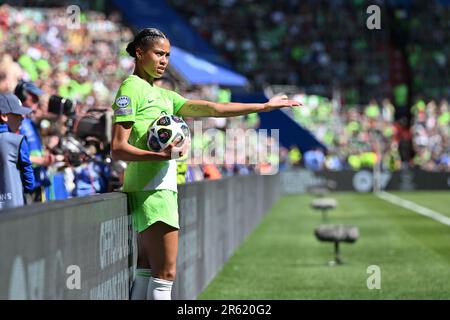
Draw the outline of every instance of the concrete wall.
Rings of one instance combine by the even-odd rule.
[[[0,211],[0,299],[128,299],[136,260],[136,242],[127,208],[126,194],[120,193],[111,193],[89,197],[23,207],[17,209]],[[179,186],[180,234],[178,264],[178,273],[173,292],[173,299],[195,299],[222,267],[230,256],[259,222],[280,195],[279,176],[247,176],[228,178],[216,181],[208,181]]]
[[[89,197],[23,207],[17,209],[0,212],[0,299],[127,299],[131,279],[130,266],[133,259],[133,236],[130,217],[127,213],[127,200],[125,194],[113,193]]]
[[[236,249],[260,221],[280,195],[279,176],[256,176],[231,177],[221,180],[190,184],[182,186],[179,191],[180,235],[177,278],[173,294],[175,299],[195,299],[218,272]]]
[[[302,194],[307,192],[309,187],[329,185],[335,191],[372,192],[375,179],[373,171],[365,169],[358,171],[344,170],[346,171],[327,171],[315,172],[304,169],[296,169],[298,170],[285,171],[280,174],[281,178],[281,186],[283,194]],[[379,173],[379,185],[381,189],[390,191],[391,190],[409,191],[418,190],[450,190],[450,172],[430,172],[417,169],[392,172],[386,171]]]

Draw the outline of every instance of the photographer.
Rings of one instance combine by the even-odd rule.
[[[106,110],[100,109],[89,109],[86,113],[80,114],[75,112],[76,109],[73,101],[59,96],[54,95],[49,98],[48,112],[58,116],[56,121],[53,126],[57,123],[64,124],[57,129],[58,137],[58,144],[52,148],[52,152],[59,157],[63,157],[65,160],[59,163],[57,175],[64,172],[65,178],[64,185],[59,188],[67,190],[67,196],[79,197],[108,192],[112,190],[112,185],[117,184],[118,176],[121,170],[120,164],[115,164],[105,155],[110,153],[105,153],[104,146],[108,141],[107,134],[107,117]]]
[[[21,80],[17,85],[14,93],[21,101],[24,107],[30,108],[33,111],[23,120],[20,132],[21,134],[26,136],[30,154],[30,159],[33,165],[33,170],[35,177],[35,188],[32,194],[27,199],[27,203],[34,202],[46,202],[45,189],[51,184],[47,174],[47,168],[55,162],[55,156],[50,153],[43,145],[36,122],[38,120],[37,115],[41,113],[39,102],[39,97],[43,92],[34,83]]]
[[[110,169],[104,162],[101,155],[102,147],[102,142],[93,137],[87,137],[86,141],[83,149],[79,155],[80,164],[73,169],[74,173],[74,181],[75,187],[72,192],[72,196],[76,197],[92,195],[99,193],[104,193],[108,191],[108,181],[110,177]]]

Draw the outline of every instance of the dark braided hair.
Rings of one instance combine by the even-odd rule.
[[[128,44],[126,50],[130,55],[135,58],[137,57],[136,53],[136,49],[139,48],[143,49],[144,51],[160,38],[167,39],[166,35],[158,29],[154,28],[145,28],[138,33],[135,37],[133,41]]]

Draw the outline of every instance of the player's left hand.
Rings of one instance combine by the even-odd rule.
[[[266,112],[286,107],[298,107],[302,104],[295,100],[289,100],[287,96],[285,95],[278,95],[280,96],[275,96],[270,99],[269,101],[264,104],[264,111]]]
[[[177,145],[179,142],[180,141],[175,141],[170,145],[171,147],[170,149],[171,159],[175,159],[184,158],[188,153],[190,149],[190,146],[191,142],[190,138],[186,138],[183,143],[182,146],[178,147]]]

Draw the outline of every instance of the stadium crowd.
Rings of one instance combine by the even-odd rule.
[[[347,104],[355,104],[372,94],[385,95],[388,89],[386,85],[389,74],[388,59],[388,49],[385,44],[388,36],[385,29],[374,31],[356,25],[365,26],[365,16],[359,13],[365,10],[365,0],[343,1],[297,1],[293,0],[269,1],[204,0],[188,2],[180,0],[168,1],[188,19],[191,24],[230,61],[235,68],[250,78],[255,87],[260,88],[270,84],[279,84],[298,85],[323,96],[332,91],[335,86],[339,86],[343,91]]]
[[[321,150],[314,150],[306,152],[302,161],[302,156],[298,149],[294,148],[290,149],[291,163],[301,164],[312,170],[339,170],[346,169],[357,170],[361,168],[373,168],[379,162],[384,170],[396,171],[404,167],[409,168],[417,167],[429,171],[450,171],[450,145],[449,141],[450,129],[450,119],[449,104],[447,100],[443,99],[438,103],[432,99],[426,104],[420,99],[413,108],[414,118],[411,130],[406,130],[402,127],[402,123],[394,121],[394,107],[388,98],[380,102],[373,100],[367,105],[362,107],[342,107],[326,98],[314,95],[309,96],[301,93],[293,97],[304,103],[304,108],[290,110],[292,117],[300,124],[314,133],[316,137],[326,145],[328,152],[325,156]],[[413,158],[408,161],[410,152]],[[407,141],[412,140],[412,145]]]
[[[226,129],[246,130],[259,127],[257,114],[229,119],[208,118],[201,121],[202,135],[192,135],[193,150],[211,149],[210,153],[193,154],[190,162],[179,163],[179,183],[219,178],[233,175],[270,172],[273,167],[285,168],[302,165],[313,170],[337,170],[373,167],[378,159],[388,170],[399,170],[404,164],[402,152],[411,152],[406,142],[411,134],[415,156],[412,164],[427,170],[450,170],[449,113],[447,100],[436,101],[430,98],[442,95],[449,88],[441,80],[448,79],[449,33],[433,33],[434,37],[426,37],[427,32],[419,27],[428,16],[419,16],[413,19],[411,28],[416,44],[409,47],[411,63],[415,71],[414,86],[432,88],[424,93],[427,101],[419,99],[415,106],[415,118],[411,131],[403,129],[394,119],[393,105],[387,98],[388,68],[387,64],[386,32],[369,32],[364,28],[354,28],[355,23],[366,23],[356,12],[365,1],[355,0],[350,3],[333,0],[329,6],[320,1],[280,1],[272,2],[203,0],[194,2],[171,0],[172,5],[190,17],[191,24],[225,55],[238,70],[249,76],[256,88],[272,83],[302,85],[316,93],[326,93],[337,87],[342,90],[342,106],[321,96],[300,93],[295,97],[304,103],[304,107],[292,110],[292,117],[315,134],[329,149],[328,155],[317,149],[301,154],[297,148],[280,148],[280,154],[269,154],[257,163],[218,164],[211,160],[242,153],[238,144],[216,148],[210,147],[226,139]],[[30,93],[36,101],[33,119],[43,144],[39,154],[46,160],[39,165],[46,169],[46,198],[50,200],[110,191],[119,188],[126,163],[114,163],[109,156],[108,141],[93,136],[81,138],[81,147],[67,148],[67,139],[78,120],[91,114],[92,108],[106,113],[122,80],[133,71],[134,62],[123,46],[133,38],[133,32],[121,23],[121,17],[118,13],[82,12],[80,28],[74,29],[67,22],[65,8],[17,8],[3,4],[0,8],[0,92],[13,92],[21,79],[43,92],[36,94]],[[188,86],[180,82],[171,85],[185,97],[229,102],[231,92],[217,86]],[[52,114],[48,109],[50,97],[55,95],[75,101],[74,117]],[[430,20],[444,31],[448,26],[449,10],[436,9],[430,11],[434,18]],[[250,139],[247,152],[251,154],[277,142],[270,138],[267,143]],[[425,76],[430,64],[436,74],[432,77]],[[185,119],[192,130],[196,124],[193,119]],[[356,106],[370,97],[378,98],[366,101],[363,108]],[[432,55],[428,54],[428,47],[436,48]],[[437,42],[444,44],[437,51]]]
[[[330,95],[334,88],[339,87],[346,104],[365,104],[375,97],[381,100],[390,94],[389,79],[391,52],[390,39],[385,2],[360,0],[304,1],[289,0],[273,1],[202,0],[188,2],[181,0],[170,0],[171,5],[182,13],[194,28],[226,57],[230,60],[235,68],[248,76],[256,87],[262,87],[269,84],[286,84],[297,85],[317,94]],[[400,23],[405,24],[408,40],[406,48],[413,73],[414,88],[421,92],[429,99],[450,94],[448,83],[450,68],[450,26],[448,22],[450,17],[450,7],[441,1],[398,1],[398,7],[393,13]],[[381,29],[371,30],[366,27],[367,15],[363,14],[369,5],[379,5],[381,9]]]
[[[395,35],[390,34],[385,7],[382,2],[361,0],[343,1],[298,1],[286,0],[269,2],[225,0],[201,0],[187,3],[180,0],[169,0],[171,4],[189,20],[190,24],[232,62],[237,69],[250,77],[255,87],[265,87],[269,85],[294,85],[316,94],[306,100],[300,96],[306,107],[293,111],[294,118],[301,124],[313,131],[317,137],[327,145],[329,152],[326,156],[319,150],[312,150],[303,156],[296,147],[288,151],[289,163],[304,165],[315,170],[372,167],[379,157],[384,168],[392,170],[416,166],[428,170],[449,170],[447,158],[449,154],[447,108],[450,89],[448,82],[450,75],[450,27],[449,23],[450,7],[438,1],[416,2],[402,1],[393,12],[394,19],[406,29],[407,39],[406,51],[412,75],[412,91],[418,93],[414,98],[416,105],[431,106],[431,110],[414,114],[414,124],[411,130],[401,121],[394,121],[393,103],[404,104],[407,94],[403,85],[390,87],[392,51],[390,41]],[[381,20],[382,28],[374,31],[365,27],[367,16],[361,14],[368,6],[378,3],[382,9]],[[341,108],[334,108],[322,96],[332,96],[336,88],[340,93]],[[428,126],[424,128],[419,118],[428,118]],[[286,150],[282,150],[280,162],[286,155]],[[413,161],[407,161],[412,155]]]
[[[107,20],[103,14],[94,12],[81,15],[80,29],[72,29],[67,22],[65,8],[45,9],[17,8],[3,4],[0,8],[0,78],[2,82],[1,91],[17,93],[18,85],[24,80],[23,90],[24,98],[31,96],[34,111],[32,116],[34,140],[39,142],[31,151],[31,155],[42,157],[43,161],[33,162],[35,168],[43,168],[37,176],[40,185],[45,188],[45,199],[50,200],[110,191],[111,170],[106,155],[108,151],[106,142],[92,136],[77,142],[71,131],[77,120],[81,119],[91,109],[107,110],[111,104],[113,90],[119,86],[122,78],[132,71],[133,61],[123,53],[118,55],[123,44],[132,37],[132,32],[116,23],[117,16],[111,15]],[[72,100],[75,106],[74,115],[53,115],[48,109],[50,97],[54,95]],[[29,104],[23,100],[24,105]]]
[[[120,23],[120,16],[112,14],[106,19],[104,14],[96,12],[81,13],[80,29],[73,29],[67,24],[65,8],[40,9],[30,8],[17,8],[2,4],[0,11],[0,92],[13,92],[22,79],[33,90],[27,91],[36,101],[33,117],[34,125],[37,129],[42,145],[42,150],[35,150],[46,160],[39,166],[45,169],[45,187],[46,198],[51,200],[92,194],[110,191],[120,186],[125,163],[113,163],[109,156],[108,141],[102,140],[95,136],[74,139],[72,132],[81,118],[91,115],[90,110],[108,111],[114,98],[114,94],[124,77],[133,72],[134,61],[125,51],[124,45],[133,37],[132,31]],[[209,147],[211,153],[201,152],[200,157],[212,163],[203,164],[201,159],[193,159],[193,164],[179,163],[179,183],[190,182],[206,179],[216,179],[226,176],[269,170],[267,160],[257,163],[242,163],[230,165],[216,164],[213,160],[218,158],[214,153],[221,152],[239,154],[243,152],[232,149],[240,147],[237,143],[232,144],[225,150],[216,142],[225,139],[225,128],[232,128],[245,130],[256,126],[257,115],[228,120],[209,118],[198,124],[206,134],[193,136],[193,147],[202,150]],[[188,98],[201,98],[224,101],[230,97],[229,91],[215,86],[187,86],[179,87],[174,83],[176,90]],[[49,100],[52,95],[71,99],[75,105],[73,119],[65,115],[55,115],[48,111]],[[251,139],[248,152],[256,152],[263,144]],[[185,119],[192,129],[195,123],[193,119]],[[214,149],[214,140],[219,147]]]

